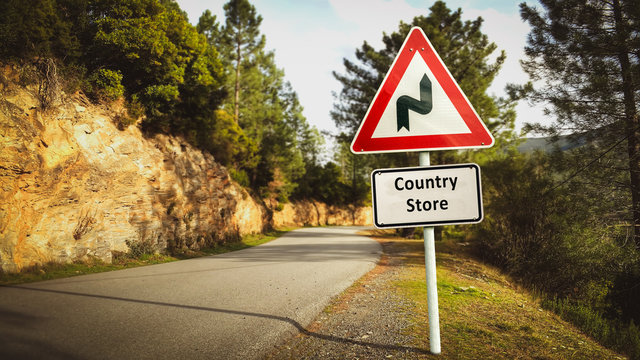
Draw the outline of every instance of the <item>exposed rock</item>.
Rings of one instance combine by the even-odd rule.
[[[36,91],[17,86],[15,81],[5,81],[17,77],[5,68],[3,85],[0,89],[0,264],[2,271],[13,272],[23,268],[52,261],[67,262],[95,256],[110,263],[113,251],[128,252],[127,242],[152,241],[159,250],[169,247],[196,247],[237,238],[241,235],[259,232],[268,226],[370,223],[370,212],[341,210],[310,202],[285,205],[284,210],[272,214],[231,179],[226,169],[215,162],[213,157],[194,148],[181,139],[164,135],[145,137],[135,125],[121,131],[117,129],[112,117],[123,111],[121,102],[105,106],[92,105],[83,95],[63,96],[45,112],[40,111]]]
[[[282,210],[274,212],[273,217],[273,223],[275,227],[290,226],[305,226],[309,225],[313,226],[334,225],[372,225],[372,211],[371,207],[355,207],[341,208],[333,206],[327,206],[326,204],[312,201],[301,201],[283,205]]]
[[[3,89],[0,99],[0,263],[4,271],[16,271],[24,267],[51,261],[64,262],[95,256],[110,262],[112,251],[128,251],[125,241],[152,240],[161,249],[174,242],[189,246],[235,238],[239,235],[261,231],[265,223],[266,211],[250,197],[246,191],[232,181],[224,168],[215,162],[212,156],[193,148],[179,139],[162,135],[147,138],[134,126],[119,132],[111,118],[115,109],[90,105],[78,95],[44,113],[37,110],[37,100],[24,88],[12,86]]]

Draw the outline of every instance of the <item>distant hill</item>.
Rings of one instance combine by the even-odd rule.
[[[557,149],[564,151],[579,147],[587,143],[586,137],[573,135],[565,135],[557,138],[550,137],[536,138],[526,138],[524,142],[518,146],[518,150],[523,153],[528,153],[540,150],[545,152],[549,152]]]

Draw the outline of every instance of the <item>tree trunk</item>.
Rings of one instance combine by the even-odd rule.
[[[624,109],[625,127],[625,131],[628,137],[627,144],[630,174],[630,182],[632,202],[632,219],[634,230],[634,239],[636,248],[640,249],[640,129],[638,121],[638,116],[635,102],[634,87],[629,56],[629,52],[626,40],[628,34],[623,23],[622,13],[619,0],[613,0],[613,7],[616,32],[618,37],[618,52],[617,56],[619,60],[622,79]]]
[[[240,75],[241,53],[241,48],[240,39],[237,39],[236,44],[236,55],[237,59],[236,68],[235,80],[234,101],[234,119],[237,125],[239,122],[239,109],[240,87]]]

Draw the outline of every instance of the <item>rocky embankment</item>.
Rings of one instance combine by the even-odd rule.
[[[312,202],[285,205],[281,211],[273,212],[251,197],[248,192],[231,180],[226,169],[217,163],[211,155],[197,150],[181,139],[164,135],[146,136],[134,125],[119,131],[112,119],[123,111],[122,104],[94,105],[81,94],[60,95],[54,105],[42,111],[37,95],[37,87],[18,87],[18,72],[6,66],[0,75],[0,262],[2,271],[13,272],[29,266],[50,262],[68,262],[93,256],[109,262],[114,251],[129,251],[127,243],[150,242],[159,249],[187,246],[192,248],[235,239],[244,234],[259,232],[269,226],[341,224],[365,224],[371,221],[370,209],[338,209]]]

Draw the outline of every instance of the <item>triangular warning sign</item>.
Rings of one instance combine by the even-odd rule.
[[[352,142],[351,149],[353,153],[376,153],[410,151],[423,151],[491,147],[494,143],[494,139],[434,49],[421,28],[415,26],[411,30],[373,100]]]

